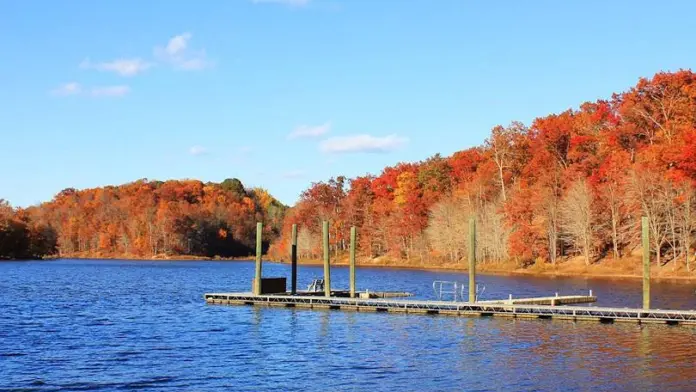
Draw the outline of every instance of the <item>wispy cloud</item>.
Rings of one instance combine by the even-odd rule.
[[[62,85],[50,91],[50,94],[56,96],[66,96],[77,95],[82,92],[82,86],[78,83],[74,82],[70,82]]]
[[[88,58],[80,63],[79,67],[82,69],[95,69],[100,71],[113,72],[119,75],[128,77],[136,75],[145,71],[153,66],[154,64],[143,60],[139,58],[123,59],[118,59],[107,62],[100,62],[94,63]]]
[[[187,32],[171,37],[165,46],[159,46],[154,48],[154,56],[158,59],[173,66],[178,69],[187,70],[200,70],[210,67],[214,64],[207,59],[207,55],[204,49],[196,50],[190,48],[190,42],[192,38],[192,34]]]
[[[288,179],[297,179],[302,178],[305,176],[306,172],[302,170],[293,170],[285,172],[282,175],[283,178]]]
[[[189,149],[189,153],[194,156],[196,156],[205,155],[208,151],[205,147],[198,145],[194,146],[193,146]]]
[[[55,96],[74,96],[78,95],[94,97],[121,97],[127,95],[131,90],[129,86],[124,85],[104,86],[84,87],[75,82],[67,83],[49,92]]]
[[[301,7],[305,6],[309,4],[311,0],[252,0],[252,2],[256,4],[267,3],[278,4],[295,7]]]
[[[90,95],[93,97],[121,97],[129,94],[131,90],[129,86],[123,85],[116,85],[114,86],[107,86],[95,87],[90,90]]]
[[[199,70],[213,66],[213,62],[208,59],[205,50],[192,49],[190,43],[192,36],[188,31],[170,38],[165,46],[154,47],[154,60],[145,60],[139,57],[121,58],[110,61],[94,62],[89,58],[85,58],[79,65],[79,69],[87,69],[113,73],[125,77],[131,77],[142,73],[158,65],[165,63],[175,68],[183,70]],[[77,95],[93,97],[123,97],[132,91],[129,86],[123,85],[86,87],[76,82],[69,82],[49,91],[52,96],[73,96]]]
[[[324,135],[330,131],[331,127],[330,121],[320,125],[313,126],[305,125],[301,125],[295,128],[287,137],[288,140],[300,138],[315,137]]]
[[[359,135],[334,137],[323,141],[320,145],[321,152],[330,153],[383,153],[392,151],[402,147],[408,143],[408,138],[391,135],[380,137],[365,134]]]

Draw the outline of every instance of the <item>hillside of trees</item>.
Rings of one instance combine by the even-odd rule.
[[[255,247],[256,221],[264,222],[264,239],[268,242],[278,236],[286,208],[262,188],[246,189],[238,179],[229,179],[219,183],[204,183],[194,180],[160,182],[143,180],[123,185],[83,190],[65,189],[48,202],[26,209],[13,209],[6,203],[0,204],[0,258],[34,258],[44,256],[73,257],[119,257],[140,258],[186,256],[215,257],[239,257],[253,254]]]
[[[38,258],[55,253],[56,249],[56,233],[51,227],[40,224],[36,224],[31,220],[27,211],[13,208],[5,201],[0,198],[0,259],[27,259]]]
[[[518,122],[494,127],[483,145],[460,151],[448,157],[437,155],[418,163],[402,163],[384,169],[378,176],[370,175],[349,179],[342,176],[311,185],[285,217],[281,238],[272,245],[271,254],[277,258],[287,258],[291,224],[299,224],[298,248],[301,258],[321,258],[321,221],[330,220],[332,250],[338,256],[346,252],[350,226],[357,226],[359,233],[358,247],[361,258],[399,261],[425,266],[447,263],[465,263],[467,252],[468,222],[472,216],[477,220],[477,258],[483,264],[512,260],[520,267],[541,263],[552,265],[571,259],[590,265],[624,257],[640,247],[640,216],[649,217],[652,256],[657,268],[669,264],[675,269],[692,272],[693,236],[696,226],[696,74],[684,70],[673,73],[660,73],[649,79],[640,79],[636,86],[605,100],[583,103],[579,108],[537,118],[529,125]]]

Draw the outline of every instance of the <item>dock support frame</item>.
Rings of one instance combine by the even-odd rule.
[[[326,297],[331,297],[331,287],[330,264],[330,260],[329,237],[329,222],[324,220],[322,233],[323,237],[323,248],[324,270],[324,288]]]
[[[292,224],[291,243],[291,256],[290,254],[291,262],[291,294],[296,296],[297,292],[297,231],[297,224]]]
[[[642,231],[643,274],[643,309],[647,310],[650,309],[650,249],[649,226],[649,222],[648,217],[642,217],[641,221]]]
[[[355,299],[356,287],[356,280],[355,276],[356,268],[356,239],[357,235],[356,232],[356,227],[352,225],[350,232],[350,263],[349,267],[350,291],[350,297]]]
[[[253,291],[257,295],[261,294],[262,264],[262,244],[263,222],[257,222],[256,243],[255,268],[255,275]]]
[[[474,217],[469,220],[469,251],[468,255],[469,269],[469,302],[472,303],[476,302],[476,222]]]

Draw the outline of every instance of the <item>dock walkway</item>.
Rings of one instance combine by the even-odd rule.
[[[497,317],[568,320],[575,321],[596,321],[606,323],[620,322],[643,323],[659,323],[673,325],[696,325],[696,311],[666,310],[649,310],[626,308],[615,308],[603,307],[531,305],[520,303],[508,304],[505,300],[496,302],[457,302],[414,300],[370,299],[280,295],[255,295],[251,293],[209,293],[204,296],[207,304],[290,307],[365,312],[393,312],[397,313],[466,316]]]
[[[521,298],[512,298],[501,300],[488,300],[478,301],[479,304],[492,304],[525,305],[547,305],[551,306],[556,305],[561,305],[580,304],[596,302],[597,298],[596,296],[588,295],[577,295],[561,296],[555,295],[557,296]]]

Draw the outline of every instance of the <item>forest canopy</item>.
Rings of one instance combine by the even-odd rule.
[[[256,222],[263,222],[266,245],[278,235],[286,207],[262,188],[246,189],[238,179],[228,179],[220,183],[205,183],[195,180],[171,181],[166,182],[142,180],[119,186],[110,186],[85,190],[65,189],[48,202],[26,209],[13,209],[5,202],[0,208],[0,258],[30,258],[52,255],[63,257],[161,257],[183,255],[210,257],[238,257],[252,254],[255,244]]]
[[[494,126],[483,145],[460,151],[448,157],[437,155],[418,163],[402,163],[386,168],[378,175],[367,175],[350,179],[343,176],[312,184],[286,216],[281,237],[272,248],[272,255],[287,257],[291,224],[299,224],[298,251],[302,257],[320,258],[320,221],[331,221],[331,248],[338,254],[346,250],[350,226],[356,226],[359,231],[358,249],[364,258],[386,257],[426,265],[442,262],[458,263],[467,256],[468,219],[474,218],[477,223],[477,259],[484,263],[513,260],[522,266],[539,261],[554,264],[563,258],[580,257],[588,265],[606,258],[620,259],[640,245],[640,216],[648,217],[650,224],[651,250],[658,266],[668,263],[690,271],[694,229],[696,225],[694,182],[696,178],[696,75],[688,69],[641,79],[637,85],[608,99],[584,103],[578,108],[537,118],[530,124],[516,123]]]

